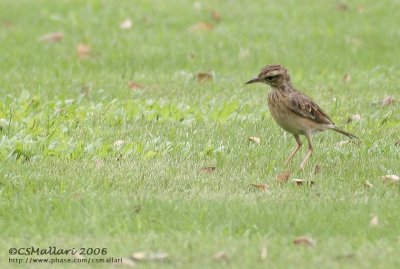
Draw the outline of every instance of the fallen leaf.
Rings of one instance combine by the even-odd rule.
[[[91,50],[91,49],[90,45],[82,44],[78,44],[77,49],[76,47],[77,54],[79,59],[86,59],[90,56]]]
[[[133,208],[133,212],[137,214],[141,211],[142,207],[141,205],[138,205]]]
[[[113,144],[114,147],[118,149],[122,149],[121,148],[123,145],[124,144],[124,140],[116,140]]]
[[[399,140],[395,142],[394,145],[396,146],[400,146],[400,140]]]
[[[255,143],[255,144],[260,145],[261,141],[262,140],[258,137],[249,137],[249,141]]]
[[[13,22],[9,20],[4,20],[2,23],[2,25],[6,28],[11,28],[13,26]]]
[[[357,140],[358,141],[354,140],[344,140],[342,141],[341,141],[337,143],[336,144],[337,147],[341,147],[347,145],[354,144],[359,145],[361,142]]]
[[[375,215],[373,216],[372,217],[370,221],[370,225],[371,227],[375,227],[379,225],[379,221],[377,216]]]
[[[238,56],[239,60],[243,60],[247,58],[248,58],[249,54],[250,56],[250,51],[247,49],[240,48],[240,50]]]
[[[149,253],[144,252],[140,251],[142,252],[136,252],[131,254],[131,258],[135,261],[140,262],[146,261],[150,261],[161,262],[167,260],[169,256],[167,253],[163,252]]]
[[[314,185],[315,182],[313,181],[304,180],[300,179],[293,179],[293,183],[294,182],[299,186],[306,185],[310,186]]]
[[[131,259],[126,258],[122,258],[122,261],[119,263],[120,262],[116,263],[115,261],[114,265],[120,265],[125,266],[132,267],[136,266],[136,262]]]
[[[364,187],[368,188],[372,188],[373,186],[369,181],[365,181],[364,186]]]
[[[168,259],[169,255],[167,253],[161,252],[158,252],[154,253],[148,255],[148,260],[150,261],[154,261],[159,262],[166,261]]]
[[[348,74],[346,74],[343,76],[343,80],[345,83],[349,83],[352,79],[352,77]]]
[[[87,97],[90,95],[90,88],[91,90],[90,86],[89,86],[86,84],[82,84],[81,91],[84,96]]]
[[[215,172],[216,171],[216,167],[202,167],[200,170],[200,172],[208,174],[211,174]]]
[[[310,237],[306,236],[302,236],[295,238],[293,241],[294,244],[298,246],[315,246],[316,244],[315,240]]]
[[[321,166],[322,165],[316,164],[315,168],[314,169],[314,174],[316,174],[320,173],[322,169]]]
[[[267,247],[264,247],[261,249],[260,258],[262,261],[267,259],[268,254],[268,250]]]
[[[221,17],[220,13],[214,10],[211,10],[210,15],[211,13],[211,17],[214,21],[219,22],[221,21]]]
[[[208,81],[209,81],[213,79],[213,75],[212,74],[208,72],[209,73],[205,72],[200,72],[196,74],[196,77],[197,81],[201,82]]]
[[[220,261],[228,261],[229,259],[228,255],[225,253],[227,252],[221,251],[214,254],[214,259]]]
[[[132,82],[129,82],[128,86],[132,91],[141,89],[142,87],[143,86],[135,82],[131,81]]]
[[[269,187],[269,185],[265,183],[260,183],[262,184],[249,184],[252,186],[260,190],[267,191]]]
[[[197,2],[194,2],[193,6],[195,10],[201,10],[202,8],[202,4],[200,2],[196,1]]]
[[[200,22],[193,24],[190,28],[190,29],[192,32],[203,32],[212,30],[214,27],[215,26],[211,23],[207,22]]]
[[[277,181],[281,183],[284,183],[288,181],[291,174],[291,172],[290,171],[286,171],[282,173],[277,176]]]
[[[64,36],[63,32],[56,32],[52,33],[49,33],[40,37],[39,40],[39,41],[46,42],[59,42],[63,40]]]
[[[71,255],[78,259],[82,259],[86,258],[83,256],[78,252],[75,253]]]
[[[100,169],[103,165],[103,163],[101,159],[95,159],[95,161],[96,169]]]
[[[352,46],[356,48],[360,47],[362,44],[363,43],[361,39],[354,37],[346,36],[345,38],[345,42]]]
[[[338,2],[336,6],[337,10],[341,11],[345,11],[349,9],[349,6],[347,4],[340,2],[339,4]]]
[[[132,256],[133,260],[140,261],[142,261],[146,259],[147,258],[147,254],[144,252],[134,252],[136,253],[132,253],[131,258]]]
[[[129,19],[124,20],[122,23],[121,21],[120,28],[120,29],[125,30],[132,28],[132,21]]]
[[[348,253],[346,254],[341,254],[336,256],[335,258],[339,260],[350,259],[355,257],[355,254],[353,253]]]
[[[391,96],[387,96],[383,99],[382,104],[382,106],[389,106],[393,105],[394,101],[395,101],[393,97]]]
[[[337,147],[341,147],[350,143],[348,140],[342,140],[344,141],[337,142],[336,145]]]
[[[359,114],[356,114],[352,115],[352,116],[348,118],[347,123],[354,122],[359,122],[361,119],[361,115]]]
[[[396,175],[384,175],[386,176],[381,176],[382,179],[390,183],[399,183],[400,181],[400,177]]]

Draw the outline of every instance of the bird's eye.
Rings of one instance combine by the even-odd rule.
[[[269,81],[272,81],[274,77],[275,76],[269,76],[265,78]]]

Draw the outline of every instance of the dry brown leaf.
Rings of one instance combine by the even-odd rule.
[[[193,6],[195,10],[201,10],[202,9],[202,5],[199,1],[195,1],[197,2],[194,2]]]
[[[299,186],[305,185],[310,186],[314,185],[314,183],[316,182],[307,180],[299,179],[293,179],[293,183],[294,182]]]
[[[132,25],[132,21],[129,19],[124,20],[122,23],[121,21],[120,28],[120,29],[124,30],[131,29],[133,24]]]
[[[350,259],[355,257],[355,254],[353,253],[349,253],[345,254],[341,254],[336,256],[335,258],[339,260],[341,260]]]
[[[364,186],[364,187],[368,188],[372,188],[373,186],[369,181],[365,181]]]
[[[221,16],[219,12],[214,10],[211,10],[210,14],[212,19],[217,22],[220,22],[221,20]]]
[[[204,32],[213,30],[214,26],[212,23],[206,22],[200,22],[193,24],[190,28],[190,30],[193,32]]]
[[[343,82],[347,83],[351,82],[352,78],[351,75],[347,74],[346,73],[343,77]]]
[[[100,169],[103,165],[103,163],[101,159],[95,159],[95,161],[96,169]]]
[[[339,4],[338,2],[336,6],[337,10],[341,11],[345,11],[349,9],[349,6],[345,3],[340,2]]]
[[[229,259],[229,258],[225,251],[220,251],[214,254],[214,259],[218,261],[228,261]]]
[[[359,47],[363,44],[362,40],[356,37],[354,37],[346,36],[345,38],[345,42],[350,45],[354,47],[354,48],[358,48]]]
[[[86,59],[90,56],[91,50],[91,49],[90,45],[84,44],[78,44],[77,48],[76,49],[77,54],[79,59]]]
[[[56,32],[52,33],[49,33],[44,35],[39,38],[39,41],[46,42],[59,42],[63,40],[64,36],[63,32]]]
[[[319,174],[321,171],[322,170],[321,165],[317,164],[316,165],[314,169],[314,174]]]
[[[141,211],[142,207],[141,205],[138,205],[133,208],[133,212],[137,214]]]
[[[337,147],[341,147],[347,145],[356,144],[354,145],[359,145],[361,142],[357,140],[358,141],[354,140],[345,140],[341,141],[337,143],[336,144]]]
[[[2,25],[6,28],[11,28],[13,26],[13,22],[9,20],[4,20],[2,23]]]
[[[78,253],[80,252],[77,252],[71,255],[78,259],[84,259],[85,257],[80,254]]]
[[[200,82],[209,81],[213,79],[213,74],[209,72],[200,72],[196,74],[196,78],[198,82]]]
[[[344,141],[337,142],[336,145],[337,147],[341,147],[350,143],[348,140],[342,140]]]
[[[262,261],[266,260],[268,255],[268,251],[267,247],[263,247],[261,250],[260,254],[260,258]]]
[[[395,142],[394,145],[396,146],[400,146],[400,140],[399,140]]]
[[[163,252],[150,253],[142,252],[143,251],[139,252],[132,253],[131,257],[133,260],[138,262],[149,261],[161,262],[167,260],[169,256],[167,253]]]
[[[310,237],[308,236],[302,236],[295,238],[293,241],[294,244],[298,246],[314,246],[316,245],[316,241]]]
[[[238,56],[239,60],[243,60],[247,58],[248,58],[249,54],[250,56],[250,51],[248,49],[240,48]]]
[[[124,142],[124,140],[117,140],[113,143],[114,147],[119,148],[121,148],[123,146]]]
[[[291,174],[291,172],[290,171],[286,171],[282,173],[277,176],[277,181],[281,183],[284,183],[288,181]]]
[[[262,183],[258,184],[249,184],[252,186],[260,190],[267,191],[269,187],[269,185],[265,183]]]
[[[157,252],[155,253],[149,254],[147,260],[152,261],[160,262],[165,261],[168,259],[169,255],[167,253],[161,252]]]
[[[207,174],[211,174],[215,172],[216,171],[216,167],[202,167],[200,170],[200,172]]]
[[[356,114],[352,115],[352,116],[348,118],[347,123],[354,122],[359,122],[361,119],[361,115],[359,114]]]
[[[138,90],[142,88],[142,85],[139,84],[135,82],[131,81],[130,83],[129,81],[128,87],[133,91]]]
[[[400,177],[396,175],[384,175],[386,176],[381,176],[382,179],[390,183],[399,183],[400,181]]]
[[[81,93],[86,97],[88,97],[90,94],[90,90],[91,90],[90,86],[89,86],[86,84],[82,84],[81,89]]]
[[[391,96],[387,96],[383,99],[382,104],[382,106],[389,106],[393,105],[394,101],[395,101],[393,97]]]
[[[147,256],[148,255],[144,252],[135,252],[134,254],[133,252],[131,256],[133,260],[138,261],[142,261],[146,260]]]
[[[260,145],[261,143],[261,138],[257,137],[249,137],[249,141],[255,143],[255,144]]]
[[[120,265],[125,266],[132,267],[136,266],[136,262],[131,259],[127,258],[122,258],[122,261],[119,263],[114,263],[114,265]]]
[[[372,217],[370,221],[370,225],[371,227],[375,227],[379,225],[379,220],[377,216],[375,215],[373,216]]]

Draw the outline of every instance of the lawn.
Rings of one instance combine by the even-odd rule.
[[[260,1],[164,1],[160,0],[142,1],[58,1],[0,0],[0,184],[0,268],[76,268],[77,264],[25,263],[26,258],[72,259],[91,258],[123,258],[138,268],[400,268],[400,184],[381,177],[400,174],[400,110],[399,99],[400,55],[398,19],[394,11],[400,8],[399,1]],[[338,126],[360,137],[361,143],[346,143],[347,138],[335,132],[325,132],[314,136],[315,152],[304,170],[298,169],[305,146],[287,167],[282,164],[295,144],[294,138],[278,127],[269,114],[266,95],[269,89],[263,85],[243,85],[269,63],[280,63],[289,69],[294,86],[310,95],[331,117]],[[106,248],[107,255],[9,255],[9,248],[55,248]],[[291,173],[287,182],[281,182],[276,178],[287,170]],[[80,267],[111,268],[110,264],[92,264]],[[292,179],[307,180],[309,184],[297,185]],[[304,244],[296,245],[294,239],[305,236]],[[260,137],[260,144],[249,141],[249,137]],[[9,259],[23,260],[19,266]],[[136,262],[129,258],[136,253]]]

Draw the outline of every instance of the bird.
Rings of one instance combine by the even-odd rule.
[[[308,144],[308,150],[303,159],[300,165],[300,169],[304,169],[306,163],[313,153],[314,149],[312,139],[312,135],[317,132],[321,132],[327,130],[333,130],[342,134],[352,139],[359,139],[358,137],[337,127],[327,114],[309,97],[303,93],[295,89],[291,81],[290,76],[286,68],[278,64],[268,64],[260,72],[257,77],[246,82],[246,84],[259,83],[263,83],[268,85],[272,88],[268,95],[268,104],[269,110],[273,118],[281,128],[293,135],[296,141],[296,145],[286,160],[284,164],[287,165],[302,146],[301,135],[306,137]]]

